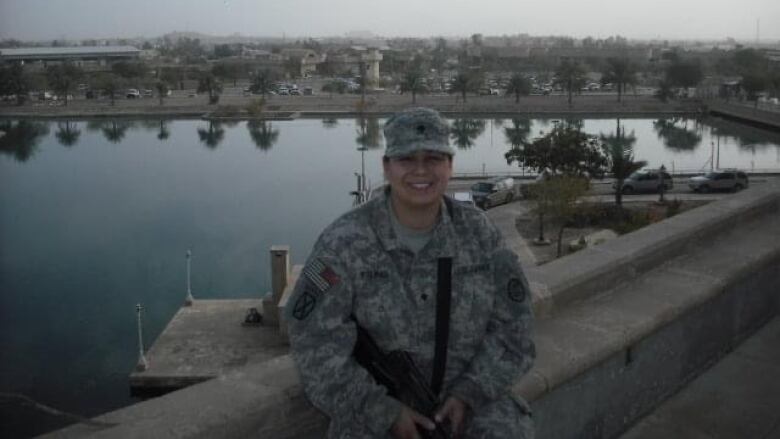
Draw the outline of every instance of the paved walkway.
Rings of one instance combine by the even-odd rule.
[[[776,317],[713,367],[701,375],[622,435],[619,439],[649,439],[664,438],[687,439],[730,439],[734,438],[767,439],[780,438],[780,317]]]

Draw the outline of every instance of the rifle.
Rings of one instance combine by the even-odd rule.
[[[379,384],[387,388],[390,395],[416,411],[432,419],[439,404],[437,396],[426,381],[419,369],[415,365],[410,355],[405,351],[398,350],[386,353],[381,350],[365,329],[357,325],[357,341],[353,351],[353,355],[357,362],[369,372]],[[444,425],[436,423],[436,429],[432,431],[420,429],[419,434],[426,439],[450,439],[451,435],[445,430]]]

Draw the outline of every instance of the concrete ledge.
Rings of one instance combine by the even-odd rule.
[[[549,317],[568,305],[602,293],[643,273],[672,256],[681,253],[687,246],[697,242],[705,236],[711,236],[740,222],[777,209],[780,192],[777,183],[770,183],[759,188],[753,188],[649,226],[598,246],[589,248],[541,266],[529,268],[527,272],[530,281],[537,286],[534,292],[536,317]]]
[[[258,364],[252,364],[243,369],[230,372],[222,377],[100,416],[94,420],[117,425],[100,429],[81,425],[77,425],[42,436],[46,438],[79,438],[83,437],[102,438],[242,438],[246,437],[293,438],[321,437],[321,433],[326,425],[326,418],[315,410],[304,400],[296,369],[290,357],[286,355]]]

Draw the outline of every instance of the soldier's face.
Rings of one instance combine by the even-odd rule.
[[[411,155],[403,157],[384,159],[383,164],[385,176],[391,187],[393,196],[396,201],[409,208],[418,208],[427,207],[439,204],[447,186],[452,173],[452,160],[449,155],[437,152],[419,151]]]

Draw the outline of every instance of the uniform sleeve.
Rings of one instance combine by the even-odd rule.
[[[297,366],[306,395],[313,404],[331,418],[331,422],[354,425],[357,431],[369,431],[379,438],[388,432],[401,409],[401,403],[387,395],[385,388],[376,383],[366,370],[357,364],[351,355],[356,341],[356,326],[351,317],[354,292],[345,270],[334,253],[320,248],[317,244],[298,280],[286,311],[290,338],[292,356]]]
[[[528,283],[523,273],[516,255],[505,244],[497,229],[492,253],[493,277],[494,285],[485,287],[494,289],[494,303],[486,334],[476,354],[473,358],[465,373],[458,378],[449,393],[461,399],[473,408],[477,408],[501,396],[508,390],[515,379],[530,370],[536,355],[532,337],[532,299]]]

